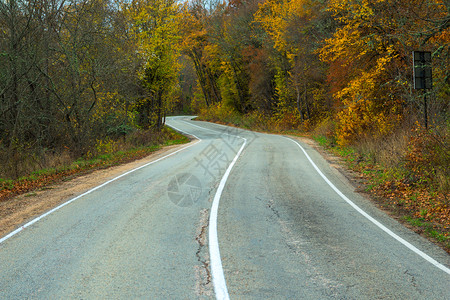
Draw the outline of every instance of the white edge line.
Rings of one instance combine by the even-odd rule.
[[[178,131],[187,135],[190,135],[194,137],[198,140],[201,141],[201,139],[195,135],[182,130],[172,125],[166,123],[166,125],[176,130],[177,131]],[[188,124],[190,123],[185,122]]]
[[[56,207],[34,219],[18,228],[7,235],[0,239],[0,244],[15,235],[22,231],[33,224],[44,218],[52,213],[84,196],[85,196],[102,187],[117,180],[118,179],[127,175],[157,162],[173,155],[177,153],[193,146],[202,141],[196,137],[199,140],[193,144],[188,145],[176,151],[141,166],[126,172],[100,185],[95,187],[80,195],[76,197],[71,199],[64,203]]]
[[[371,216],[354,203],[341,192],[321,171],[313,161],[302,146],[296,141],[290,138],[284,137],[298,145],[309,161],[318,173],[325,181],[338,195],[358,212],[385,232],[402,244],[438,268],[450,275],[450,269],[445,266],[437,261],[402,238],[393,232]]]
[[[191,126],[199,128],[204,130],[209,131],[216,133],[228,135],[229,135],[231,134],[225,133],[211,129],[202,127],[188,122],[184,120],[181,122],[183,122]]]
[[[224,275],[220,254],[217,231],[217,224],[218,208],[221,196],[226,183],[232,169],[243,150],[247,142],[247,139],[241,137],[244,141],[240,149],[227,169],[219,184],[218,188],[214,197],[213,203],[211,209],[209,223],[209,247],[211,270],[215,294],[217,299],[229,299],[229,296]]]

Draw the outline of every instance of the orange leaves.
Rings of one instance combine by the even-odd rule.
[[[403,211],[407,211],[409,215],[411,215],[417,218],[421,218],[429,222],[439,224],[447,231],[450,229],[450,208],[444,192],[432,192],[424,188],[411,188],[407,185],[401,182],[394,182],[397,186],[393,191],[392,187],[393,183],[388,181],[373,190],[375,194],[389,200],[389,204]]]
[[[26,193],[33,190],[43,187],[49,184],[57,181],[64,177],[66,177],[76,173],[77,172],[76,168],[71,170],[67,170],[60,172],[56,172],[49,174],[28,177],[19,179],[11,182],[7,184],[0,184],[0,201],[5,200],[13,196]]]
[[[433,42],[439,43],[443,45],[447,44],[447,47],[450,42],[450,29],[446,28],[448,29],[441,31],[443,32],[437,33],[433,38],[429,39]]]
[[[394,76],[398,76],[398,70],[393,69],[404,60],[397,55],[404,52],[395,38],[387,38],[387,33],[393,30],[394,22],[386,17],[390,14],[383,9],[389,4],[384,0],[374,1],[334,0],[329,3],[329,9],[342,24],[330,38],[326,40],[324,45],[319,51],[320,58],[324,61],[331,64],[330,83],[340,85],[331,87],[334,99],[343,105],[342,109],[337,115],[338,127],[337,140],[340,145],[348,144],[363,136],[382,136],[389,133],[401,120],[403,96],[399,94],[405,81],[403,78],[394,80]],[[343,70],[335,71],[339,65]]]

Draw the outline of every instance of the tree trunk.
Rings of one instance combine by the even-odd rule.
[[[300,115],[302,123],[304,120],[304,116],[302,108],[300,93],[300,91],[298,85],[295,85],[297,97],[297,109]]]

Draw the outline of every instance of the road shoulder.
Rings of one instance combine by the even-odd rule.
[[[345,161],[340,157],[334,155],[325,149],[315,141],[309,138],[296,136],[288,136],[291,138],[307,145],[317,151],[329,165],[334,172],[347,187],[369,202],[375,207],[391,218],[410,230],[438,246],[449,254],[450,254],[449,250],[446,244],[435,239],[428,234],[426,234],[422,228],[411,224],[405,221],[404,215],[398,213],[389,208],[386,204],[386,199],[380,199],[380,195],[375,195],[368,191],[369,184],[362,174],[347,167]]]
[[[0,202],[0,238],[34,218],[44,213],[76,196],[128,171],[141,166],[168,154],[178,150],[196,141],[192,141],[187,144],[180,144],[168,146],[154,152],[144,158],[120,165],[94,171],[87,174],[71,178],[67,178],[60,182],[46,186],[37,190],[13,197],[5,201]]]

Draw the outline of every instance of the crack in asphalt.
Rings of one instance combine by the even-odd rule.
[[[403,273],[411,277],[410,281],[413,287],[417,288],[415,289],[419,291],[416,280],[415,275],[409,272],[409,270],[407,270]]]
[[[327,297],[339,297],[340,292],[344,286],[343,284],[328,277],[314,265],[314,259],[308,253],[307,247],[304,247],[309,243],[296,235],[288,226],[293,222],[287,221],[283,221],[280,213],[275,204],[274,200],[270,199],[267,203],[267,206],[275,217],[278,223],[287,248],[294,253],[297,257],[301,257],[303,260],[309,267],[306,271],[314,283],[323,287],[322,292],[324,292]]]
[[[271,199],[270,199],[267,205],[267,206],[278,219],[280,218],[280,216],[279,212],[274,206],[274,201]]]
[[[414,287],[417,287],[416,280],[414,275],[408,272],[410,270],[407,270],[403,273],[410,276],[411,278],[411,282]]]
[[[195,267],[196,279],[196,285],[195,289],[197,296],[212,296],[212,278],[209,263],[209,257],[208,252],[205,248],[207,241],[207,230],[209,222],[209,209],[204,209],[200,211],[200,219],[196,234],[195,240],[198,244],[198,248],[196,252],[196,256],[198,261],[201,265]]]

